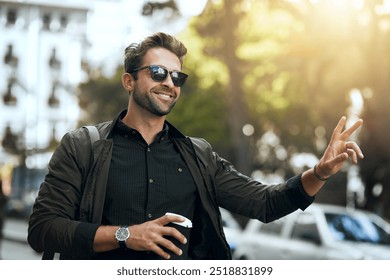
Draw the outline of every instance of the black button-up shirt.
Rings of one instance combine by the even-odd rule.
[[[196,192],[196,186],[186,164],[170,139],[167,125],[157,136],[154,142],[148,145],[139,132],[130,128],[120,120],[115,128],[113,138],[114,146],[107,187],[102,224],[111,225],[129,225],[138,224],[161,217],[167,212],[177,213],[193,220]],[[154,254],[129,250],[122,252],[116,250],[119,255],[110,257],[117,258],[122,258],[124,254],[129,258],[144,259],[160,258]],[[189,231],[183,231],[189,241],[190,240]],[[185,253],[186,249],[182,248]]]

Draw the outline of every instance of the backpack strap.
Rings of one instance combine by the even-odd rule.
[[[100,140],[100,135],[98,130],[96,126],[90,125],[88,126],[82,126],[84,127],[88,130],[91,143],[91,147],[97,140]]]
[[[90,140],[90,150],[89,157],[85,158],[86,154],[82,160],[85,167],[86,173],[83,179],[81,190],[82,194],[84,191],[84,186],[88,177],[91,168],[93,163],[96,158],[96,156],[93,152],[93,145],[96,141],[100,140],[100,135],[98,130],[96,126],[90,125],[88,126],[84,126],[82,127],[87,129]],[[84,154],[85,153],[80,154],[83,156]]]
[[[97,141],[100,140],[100,135],[98,130],[96,126],[90,125],[88,126],[83,126],[83,128],[86,128],[88,132],[90,140],[90,148],[91,146],[90,153],[90,159],[93,159],[92,150],[93,152],[92,148],[93,144]],[[52,260],[54,259],[55,253],[50,251],[44,251],[42,256],[42,260]],[[89,170],[91,165],[91,161],[89,161],[87,170]],[[85,179],[83,181],[83,185],[85,184]],[[84,189],[84,185],[83,187],[82,185],[82,190]],[[84,177],[86,178],[87,176]]]

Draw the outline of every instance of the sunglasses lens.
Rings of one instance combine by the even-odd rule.
[[[168,70],[158,66],[151,66],[150,68],[151,72],[151,76],[154,81],[160,82],[165,80],[168,74]]]
[[[161,82],[165,80],[166,79],[169,72],[168,70],[160,66],[156,66],[152,65],[154,66],[150,66],[151,77],[154,81]],[[177,71],[172,71],[170,74],[173,84],[178,87],[182,87],[184,84],[188,76],[187,74]]]
[[[172,80],[174,85],[178,87],[182,87],[184,84],[188,76],[184,73],[180,72],[172,72],[171,75]]]

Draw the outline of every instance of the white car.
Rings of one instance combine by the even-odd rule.
[[[390,224],[375,214],[359,210],[349,210],[340,206],[320,204],[314,203],[304,211],[299,210],[271,223],[265,223],[255,220],[250,220],[242,234],[240,240],[235,249],[233,258],[238,259],[299,260],[330,259],[330,260],[345,259],[351,260],[356,259],[390,259]]]

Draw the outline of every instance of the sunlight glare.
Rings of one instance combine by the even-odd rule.
[[[322,0],[324,1],[318,0],[309,0],[309,3],[313,5],[321,4],[325,5],[328,4],[329,8],[332,9],[345,9],[351,6],[355,8],[356,9],[360,9],[364,8],[365,2],[365,0],[330,0],[332,1],[326,0]],[[289,2],[295,4],[302,4],[302,0],[286,0],[286,2]],[[384,2],[383,7],[388,6],[390,6],[390,0],[384,0]]]
[[[352,112],[357,115],[359,115],[362,113],[364,102],[362,95],[360,90],[356,89],[352,89],[350,93],[351,107]]]
[[[375,12],[379,15],[390,14],[390,0],[384,0],[382,5],[376,5],[375,8]]]

